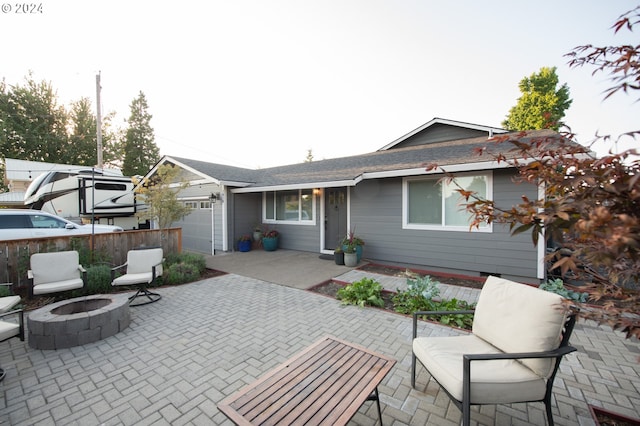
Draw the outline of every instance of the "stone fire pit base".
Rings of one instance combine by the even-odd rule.
[[[91,343],[113,335],[127,328],[130,323],[129,302],[128,295],[123,293],[111,295],[95,295],[71,299],[54,303],[33,311],[29,313],[27,322],[29,346],[35,349],[51,350],[67,348]]]

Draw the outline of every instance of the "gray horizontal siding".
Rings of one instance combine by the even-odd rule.
[[[212,239],[214,235],[212,232],[212,211],[209,209],[193,209],[190,214],[185,217],[181,220],[174,223],[174,226],[182,228],[182,245],[184,250],[193,251],[201,253],[211,254],[212,248]],[[212,184],[204,185],[191,186],[181,190],[179,194],[179,198],[188,197],[199,197],[208,199],[211,193],[221,192],[219,185]],[[223,232],[222,213],[225,203],[217,202],[213,207],[215,215],[215,251],[221,251],[223,247]]]
[[[257,193],[251,193],[247,194],[231,194],[231,201],[233,204],[230,208],[231,211],[229,217],[230,221],[232,221],[231,228],[234,232],[230,235],[230,239],[234,244],[229,247],[237,248],[235,242],[243,235],[252,235],[254,227],[261,223],[261,209],[262,195]]]
[[[423,145],[425,144],[462,139],[479,137],[488,135],[488,133],[480,130],[470,129],[438,123],[406,139],[396,146],[394,148]]]
[[[537,272],[537,253],[529,234],[515,236],[511,236],[507,226],[495,224],[492,233],[421,230],[412,230],[402,229],[402,178],[372,181],[364,181],[352,190],[351,203],[351,223],[357,234],[365,240],[365,257],[372,260],[419,265],[426,268],[445,269],[476,274],[490,273],[519,278],[535,279]],[[538,191],[531,185],[514,185],[511,181],[511,175],[502,171],[494,173],[494,197],[499,205],[509,207],[520,200],[522,193],[534,198]]]

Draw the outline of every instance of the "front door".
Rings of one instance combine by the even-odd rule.
[[[325,193],[325,241],[324,245],[326,250],[334,250],[337,245],[347,235],[347,197],[346,188],[326,188]]]

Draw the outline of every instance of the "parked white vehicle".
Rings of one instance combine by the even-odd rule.
[[[62,236],[70,236],[124,231],[122,227],[111,225],[90,224],[80,225],[51,214],[37,210],[15,209],[0,209],[0,241],[5,240],[36,238]]]
[[[123,176],[120,172],[115,170],[106,169],[104,170],[53,170],[42,174],[32,181],[25,193],[24,204],[28,208],[50,213],[68,220],[79,222],[83,220],[90,220],[97,223],[121,226],[126,229],[139,229],[146,225],[139,223],[136,213],[143,206],[137,203],[132,178]]]

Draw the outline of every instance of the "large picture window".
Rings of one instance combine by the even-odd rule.
[[[408,178],[403,181],[403,227],[407,229],[431,229],[468,231],[472,218],[471,214],[467,212],[464,205],[465,201],[456,190],[460,188],[477,193],[480,198],[492,199],[492,175],[488,173],[456,176],[455,180],[451,181],[442,180],[438,177],[420,178]],[[490,225],[482,224],[479,230],[486,232],[491,230]]]
[[[300,190],[276,191],[265,192],[264,197],[264,220],[267,222],[278,222],[282,221],[291,222],[313,222],[314,200],[312,189],[304,189]]]

